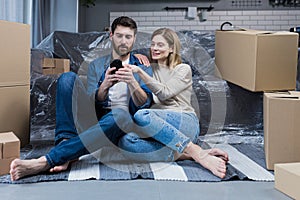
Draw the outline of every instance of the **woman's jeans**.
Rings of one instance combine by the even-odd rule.
[[[125,133],[129,131],[130,124],[132,124],[132,117],[128,112],[121,109],[115,109],[105,115],[103,115],[99,122],[96,116],[94,99],[89,99],[86,93],[85,87],[77,75],[73,72],[69,72],[61,75],[61,76],[58,80],[57,86],[56,103],[56,121],[55,142],[56,146],[45,156],[51,168],[52,167],[63,164],[71,160],[76,159],[83,155],[91,153],[105,146],[116,146],[119,140]]]
[[[168,110],[152,109],[144,109],[136,112],[134,119],[138,127],[135,129],[135,133],[129,133],[122,137],[119,142],[119,147],[124,150],[123,152],[127,158],[136,161],[144,162],[167,161],[173,161],[177,158],[174,157],[175,152],[182,153],[190,141],[194,142],[198,135],[200,130],[199,125],[199,121],[197,117],[194,113],[178,112]]]

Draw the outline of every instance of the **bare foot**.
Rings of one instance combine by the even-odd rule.
[[[56,166],[50,169],[49,171],[52,172],[59,172],[67,170],[70,164],[73,162],[77,161],[79,159],[74,159],[76,160],[69,161],[65,163],[62,165]]]
[[[229,160],[228,154],[222,150],[217,148],[212,148],[207,150],[210,155],[218,157],[222,159],[227,163]]]
[[[64,165],[56,166],[54,167],[49,170],[51,172],[59,172],[67,170],[70,163],[69,161],[63,164]]]
[[[224,178],[226,174],[226,162],[228,161],[228,157],[227,153],[219,149],[214,148],[212,149],[204,150],[199,146],[192,143],[191,143],[186,147],[185,152],[186,153],[190,156],[197,162],[203,166],[205,168],[209,170],[215,175],[221,178]]]
[[[45,156],[43,156],[37,159],[25,160],[16,159],[11,162],[10,169],[11,180],[14,181],[26,176],[41,173],[39,172],[47,171],[50,167],[48,164]]]

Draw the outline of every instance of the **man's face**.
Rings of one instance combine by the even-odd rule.
[[[113,35],[111,32],[110,37],[112,41],[113,49],[117,55],[118,55],[121,57],[127,56],[129,54],[133,47],[133,45],[135,41],[135,37],[134,30],[128,27],[120,26],[119,24],[115,30]]]

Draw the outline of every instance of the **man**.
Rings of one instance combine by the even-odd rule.
[[[57,111],[56,120],[55,147],[47,154],[37,159],[25,160],[15,159],[11,164],[11,180],[17,180],[25,176],[30,175],[49,170],[57,172],[66,169],[70,161],[77,159],[81,156],[95,151],[105,146],[117,145],[118,141],[126,132],[131,130],[132,122],[132,116],[138,109],[150,107],[152,96],[151,92],[137,75],[134,76],[132,72],[129,68],[122,68],[115,72],[116,66],[110,66],[111,61],[115,59],[120,59],[123,64],[134,64],[139,66],[150,75],[152,75],[152,70],[140,64],[139,60],[135,56],[130,53],[136,38],[137,28],[135,21],[127,17],[123,16],[114,20],[111,26],[110,38],[112,42],[112,54],[97,59],[90,64],[88,71],[87,91],[85,91],[82,83],[76,74],[72,72],[62,74],[58,81],[57,88],[57,98],[56,107]],[[96,115],[91,113],[95,113],[96,107]],[[98,121],[98,123],[93,122]]]

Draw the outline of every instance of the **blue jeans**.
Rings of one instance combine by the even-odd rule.
[[[86,93],[85,87],[76,74],[72,72],[68,72],[61,75],[61,76],[58,80],[57,86],[56,103],[56,123],[55,142],[56,146],[45,156],[51,168],[52,167],[66,163],[66,162],[77,158],[83,155],[91,153],[105,146],[117,145],[119,140],[127,131],[131,130],[130,125],[133,124],[131,115],[128,112],[121,109],[115,109],[101,117],[99,121],[96,116],[94,99],[89,99]]]
[[[174,156],[175,152],[182,153],[190,141],[194,142],[200,131],[198,118],[194,113],[178,112],[168,110],[152,109],[144,109],[136,112],[134,116],[134,120],[138,126],[134,132],[127,134],[120,139],[119,143],[119,147],[124,150],[123,153],[131,160],[144,162],[167,161],[174,161],[175,157]]]
[[[68,72],[62,74],[58,80],[57,84],[56,97],[56,119],[55,142],[56,145],[60,143],[64,139],[69,139],[77,136],[81,132],[82,132],[98,122],[95,112],[94,99],[91,99],[87,96],[85,87],[82,82],[77,75],[73,72]]]

